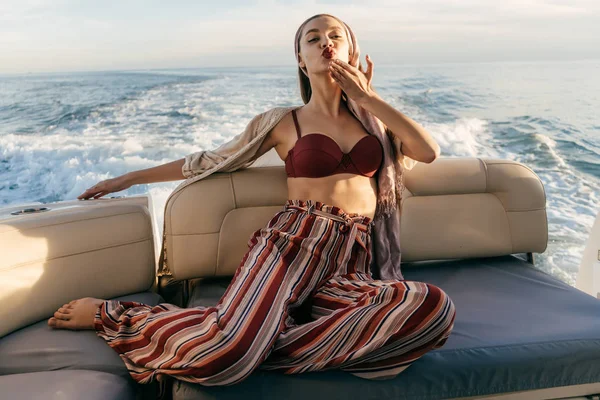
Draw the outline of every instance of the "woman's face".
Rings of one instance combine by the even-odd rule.
[[[300,38],[300,57],[299,66],[306,69],[308,73],[329,72],[328,68],[329,62],[333,59],[339,59],[348,63],[349,57],[349,43],[343,25],[334,18],[324,16],[313,19],[306,24]],[[329,46],[333,51],[333,55],[330,59],[323,55],[323,50]]]

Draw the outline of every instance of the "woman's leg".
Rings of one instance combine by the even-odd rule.
[[[376,322],[377,327],[372,326],[363,332],[369,337],[362,349],[340,365],[339,368],[360,377],[370,379],[390,379],[396,376],[429,351],[442,347],[449,337],[453,328],[456,313],[454,304],[448,295],[438,287],[427,283],[414,281],[387,281],[377,280],[357,281],[355,277],[340,277],[327,284],[318,301],[322,310],[327,309],[335,295],[329,295],[331,288],[345,288],[354,294],[356,285],[359,296],[367,296],[368,300],[363,307],[378,309],[380,315]]]
[[[283,211],[276,214],[266,227],[254,232],[248,243],[249,248],[225,293],[216,306],[184,309],[168,304],[160,304],[153,307],[136,302],[102,301],[95,315],[94,326],[98,334],[120,355],[134,379],[141,383],[148,383],[162,375],[210,386],[234,384],[244,379],[266,359],[281,331],[294,322],[287,310],[309,296],[330,272],[328,260],[314,255],[335,251],[335,244],[327,240],[331,225],[302,213]]]
[[[341,369],[361,377],[371,379],[386,379],[393,378],[430,350],[441,347],[446,341],[453,327],[455,312],[454,303],[439,287],[421,282],[411,281],[373,280],[366,274],[349,274],[342,276],[335,276],[322,285],[310,301],[311,322],[289,328],[281,334],[269,358],[261,365],[261,369],[280,370],[287,374],[332,369]]]
[[[270,370],[281,370],[287,374],[332,369],[341,369],[367,379],[388,379],[397,375],[428,351],[442,346],[450,335],[455,317],[455,307],[448,295],[436,286],[416,281],[374,280],[369,270],[371,259],[369,233],[360,232],[358,237],[366,246],[359,246],[357,242],[349,243],[352,238],[340,232],[339,237],[351,246],[350,256],[347,263],[336,267],[335,274],[325,281],[302,308],[304,316],[296,319],[306,322],[291,326],[280,334],[270,355],[260,368]]]

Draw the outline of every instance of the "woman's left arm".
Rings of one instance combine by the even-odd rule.
[[[440,148],[438,144],[431,135],[422,126],[387,103],[376,93],[372,90],[371,94],[359,103],[364,108],[373,114],[385,124],[390,132],[400,139],[402,143],[402,153],[411,158],[420,162],[431,163],[440,155]]]
[[[364,72],[360,63],[357,68],[340,59],[333,59],[330,64],[331,75],[335,81],[348,96],[353,99],[362,107],[378,118],[401,143],[401,152],[405,155],[414,160],[427,163],[433,162],[440,154],[440,147],[430,134],[417,123],[397,110],[382,99],[374,90],[371,84],[373,78],[374,64],[368,54],[366,58],[368,67]]]

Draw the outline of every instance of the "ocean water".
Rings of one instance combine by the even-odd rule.
[[[302,105],[295,67],[273,67],[269,68],[213,68],[0,76],[0,207],[23,203],[43,203],[72,200],[95,183],[133,171],[167,163],[199,150],[217,147],[243,130],[252,117],[272,107]],[[574,286],[585,245],[600,204],[600,79],[600,59],[568,62],[531,62],[375,65],[373,85],[384,100],[422,125],[438,141],[443,156],[497,158],[513,160],[529,166],[540,178],[545,186],[549,227],[548,250],[537,256],[535,266]],[[164,206],[168,196],[181,181],[137,185],[107,196],[128,196],[150,192],[154,202],[154,211],[161,232]]]

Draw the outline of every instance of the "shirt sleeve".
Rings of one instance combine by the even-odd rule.
[[[202,150],[185,156],[185,161],[182,167],[182,174],[187,178],[200,174],[214,167],[235,154],[253,139],[253,133],[256,129],[256,124],[264,113],[255,116],[247,125],[245,129],[233,138],[214,149],[210,150]]]

